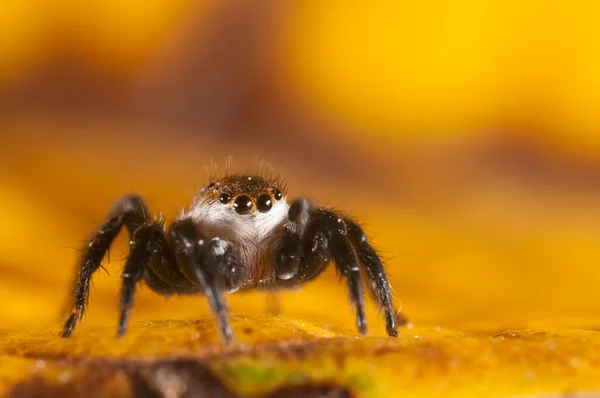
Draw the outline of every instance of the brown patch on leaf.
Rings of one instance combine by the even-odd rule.
[[[37,397],[84,396],[88,398],[113,397],[160,397],[235,398],[244,396],[230,390],[222,382],[202,361],[191,359],[177,359],[151,363],[111,362],[95,362],[84,366],[84,371],[76,376],[60,377],[54,381],[50,381],[41,376],[34,376],[14,386],[7,396],[13,398]],[[321,384],[309,384],[305,385],[283,387],[262,396],[265,398],[300,397],[346,398],[351,396],[348,391],[340,387]]]

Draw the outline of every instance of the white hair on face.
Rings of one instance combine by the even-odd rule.
[[[271,209],[267,212],[253,211],[246,215],[241,215],[236,212],[233,204],[223,204],[219,202],[209,202],[199,201],[193,204],[191,208],[181,217],[193,219],[198,225],[201,231],[210,238],[217,238],[229,242],[243,265],[248,267],[253,278],[258,279],[263,278],[272,269],[275,253],[275,247],[282,233],[282,226],[288,219],[289,206],[284,198],[274,201]]]

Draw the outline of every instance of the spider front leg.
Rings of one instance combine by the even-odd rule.
[[[229,249],[229,245],[224,241],[217,238],[210,240],[201,232],[193,221],[188,219],[183,219],[173,224],[169,231],[171,241],[181,270],[189,281],[193,281],[202,288],[210,303],[211,307],[217,318],[222,336],[228,345],[232,339],[232,331],[226,316],[228,307],[224,298],[221,286],[222,281],[229,287],[239,282],[238,268],[234,263],[233,256]]]
[[[383,311],[386,324],[386,332],[391,337],[397,337],[396,324],[404,325],[408,323],[401,313],[396,313],[391,297],[391,289],[381,260],[368,241],[366,236],[358,224],[349,218],[342,218],[333,211],[324,209],[316,209],[304,198],[292,203],[289,214],[289,222],[285,225],[275,273],[280,280],[275,283],[280,286],[291,286],[311,280],[320,274],[332,258],[334,262],[345,261],[351,266],[344,267],[357,275],[359,270],[354,270],[356,257],[366,279],[370,294]],[[354,276],[348,283],[352,299],[357,308],[357,322],[360,328],[362,314],[362,291],[354,285]],[[338,265],[338,269],[345,275]]]
[[[361,334],[367,334],[366,319],[364,309],[364,301],[360,277],[359,263],[354,249],[347,236],[346,227],[342,218],[332,211],[321,208],[314,209],[306,199],[300,199],[291,204],[289,215],[290,222],[284,225],[284,231],[275,269],[275,273],[278,279],[275,285],[284,286],[292,286],[309,281],[322,272],[326,267],[330,260],[334,262],[338,272],[346,278],[351,301],[355,307],[357,327]]]
[[[276,278],[282,280],[286,280],[296,276],[300,268],[301,260],[301,235],[305,228],[309,218],[309,211],[313,205],[306,199],[302,198],[296,200],[291,203],[288,213],[288,217],[289,221],[283,225],[283,234],[280,243],[279,251],[276,259],[275,274]]]
[[[189,283],[193,286],[197,286],[207,297],[220,325],[220,330],[225,342],[229,344],[232,338],[232,332],[226,314],[228,309],[221,289],[222,269],[236,269],[230,265],[232,256],[228,251],[227,243],[217,238],[209,241],[192,220],[185,219],[175,222],[169,229],[167,238],[161,224],[156,223],[143,225],[135,231],[131,240],[131,251],[124,270],[120,305],[121,309],[119,321],[118,338],[126,334],[128,314],[132,304],[136,284],[142,278],[147,267],[162,279],[167,279],[169,270],[177,269],[181,271],[183,279],[173,279],[172,282]],[[159,261],[164,261],[167,268],[162,268]],[[155,262],[151,258],[152,254],[156,256]]]
[[[97,230],[94,236],[88,244],[83,255],[79,261],[78,272],[73,294],[74,300],[71,313],[63,328],[62,337],[67,337],[71,335],[77,323],[83,316],[89,297],[89,287],[91,278],[94,273],[100,266],[101,262],[121,228],[125,225],[129,231],[130,235],[140,226],[146,222],[148,211],[146,205],[140,197],[133,195],[129,195],[124,197],[117,202],[112,211],[108,219],[101,228]]]

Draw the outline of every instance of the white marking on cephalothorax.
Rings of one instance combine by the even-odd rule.
[[[220,256],[224,255],[229,245],[228,246],[227,242],[217,237],[216,237],[212,240],[213,242],[212,251],[215,256]]]
[[[277,275],[279,279],[283,280],[287,280],[294,276],[295,275],[294,272],[289,272],[287,273],[282,273]]]
[[[241,215],[236,212],[232,204],[196,202],[181,218],[190,218],[198,224],[202,232],[211,238],[218,238],[223,241],[229,242],[243,264],[248,267],[254,276],[259,276],[266,270],[270,269],[274,260],[275,247],[282,232],[282,226],[288,219],[289,206],[285,197],[274,202],[272,207],[268,212],[262,213],[257,211],[246,215]]]

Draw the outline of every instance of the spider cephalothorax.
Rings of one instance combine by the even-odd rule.
[[[194,200],[189,210],[180,217],[189,218],[195,221],[207,236],[216,237],[230,245],[240,263],[245,264],[244,275],[248,284],[255,284],[262,280],[268,279],[274,260],[273,250],[282,234],[281,227],[287,219],[289,209],[281,183],[258,176],[246,175],[234,175],[210,184],[201,190]],[[234,286],[235,290],[244,286]]]
[[[265,289],[287,288],[299,285],[314,279],[332,262],[347,282],[351,300],[356,310],[357,327],[362,334],[367,333],[361,277],[365,280],[369,291],[384,313],[387,333],[391,336],[397,336],[396,323],[406,323],[405,319],[395,310],[390,297],[390,288],[382,262],[358,224],[350,218],[330,209],[317,206],[305,199],[296,199],[289,206],[286,200],[286,188],[277,180],[255,175],[230,175],[206,185],[196,196],[189,207],[165,231],[163,223],[150,218],[148,210],[142,199],[134,195],[125,196],[118,202],[105,223],[95,234],[87,246],[80,263],[74,293],[73,309],[64,327],[63,336],[69,337],[83,314],[89,293],[90,280],[120,229],[125,225],[130,235],[130,253],[123,271],[118,336],[126,333],[128,314],[132,304],[136,284],[141,281],[161,295],[205,293],[217,317],[224,340],[230,343],[232,334],[226,315],[227,309],[223,293],[252,288]]]

